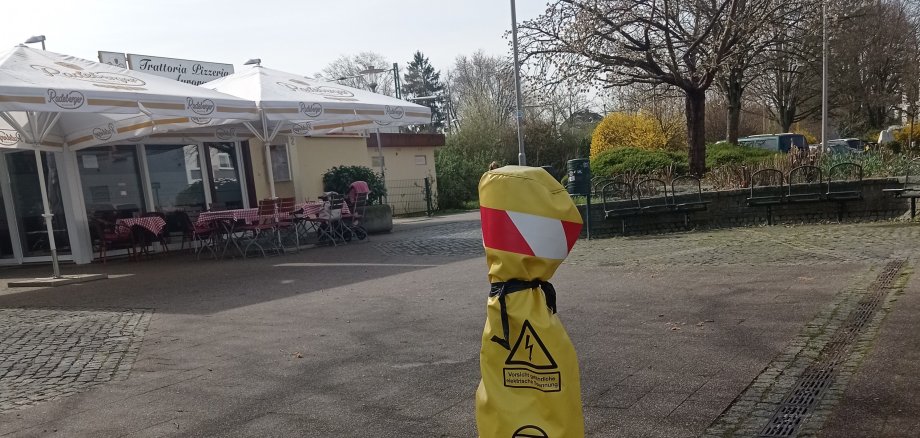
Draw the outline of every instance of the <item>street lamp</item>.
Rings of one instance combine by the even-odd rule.
[[[245,64],[243,65],[254,65],[261,66],[261,59],[259,58],[252,58],[243,63]]]
[[[522,129],[521,127],[523,115],[523,110],[519,69],[518,42],[517,34],[516,13],[515,0],[511,0],[512,35],[513,47],[514,69],[516,104],[517,108],[516,115],[516,120],[519,150],[518,165],[525,166],[526,162]]]
[[[38,36],[33,36],[27,39],[24,43],[28,44],[41,42],[42,48],[43,52],[45,49],[45,43],[46,37],[43,35],[36,35]]]
[[[395,96],[398,100],[400,98],[401,90],[399,76],[398,63],[393,63],[392,69],[376,68],[373,66],[369,66],[364,70],[357,72],[360,75],[372,75],[372,82],[368,83],[368,85],[371,89],[371,91],[376,93],[376,89],[378,85],[376,81],[376,74],[393,71],[395,90]]]
[[[828,49],[827,34],[827,15],[826,0],[822,0],[822,100],[821,109],[821,132],[822,152],[827,152],[828,148],[827,141],[828,120],[827,87],[828,65],[828,58],[827,53]]]

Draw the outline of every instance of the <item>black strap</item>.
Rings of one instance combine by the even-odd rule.
[[[493,336],[491,341],[498,343],[507,350],[511,350],[509,331],[509,325],[506,301],[504,296],[518,291],[539,288],[544,292],[545,297],[548,308],[555,314],[557,310],[556,307],[556,293],[552,284],[545,281],[534,280],[530,281],[514,280],[510,280],[506,282],[491,283],[489,297],[497,296],[499,301],[501,318],[503,333],[503,339],[497,336]]]

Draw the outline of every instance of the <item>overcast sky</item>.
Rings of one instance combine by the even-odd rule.
[[[411,58],[415,50],[422,50],[436,68],[443,71],[451,66],[458,55],[468,55],[478,50],[497,55],[509,53],[510,42],[502,35],[511,28],[510,2],[503,0],[287,0],[207,0],[102,0],[83,2],[68,0],[13,1],[5,5],[0,47],[11,47],[34,35],[45,34],[47,50],[98,61],[98,50],[207,61],[231,63],[238,67],[248,58],[261,58],[264,66],[311,76],[340,56],[366,51],[379,52],[402,68]],[[546,0],[517,0],[517,21],[535,17],[545,9]]]

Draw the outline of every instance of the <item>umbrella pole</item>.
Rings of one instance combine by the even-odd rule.
[[[53,278],[61,278],[60,268],[52,222],[53,214],[51,213],[47,187],[44,172],[42,159],[40,150],[36,149],[35,154],[36,160],[43,206],[45,225],[46,225],[49,242],[49,246],[51,253],[53,269]]]

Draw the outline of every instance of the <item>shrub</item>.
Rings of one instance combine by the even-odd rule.
[[[594,157],[591,161],[591,171],[593,176],[610,177],[619,174],[647,174],[669,169],[674,173],[686,173],[688,169],[687,156],[681,153],[659,150],[647,150],[636,148],[619,148],[602,152]]]
[[[717,167],[730,164],[736,164],[751,165],[765,162],[772,159],[777,153],[764,149],[740,146],[725,142],[720,142],[712,144],[706,146],[706,167],[711,169]]]
[[[469,206],[471,202],[478,200],[478,183],[482,174],[486,171],[491,160],[484,151],[479,151],[461,147],[449,141],[448,145],[435,151],[435,157],[436,169],[438,177],[436,186],[438,195],[438,200],[437,204],[439,209],[463,209]]]
[[[641,113],[633,114],[622,112],[615,112],[606,116],[598,125],[592,134],[591,147],[591,158],[596,157],[601,153],[608,150],[623,148],[654,149],[664,149],[668,143],[668,139],[664,131],[655,119],[650,116]]]
[[[347,193],[350,184],[355,181],[363,181],[367,182],[371,192],[368,199],[370,204],[379,203],[386,194],[386,189],[378,174],[371,169],[365,166],[337,166],[328,170],[323,176],[323,191],[334,191],[341,194]]]

